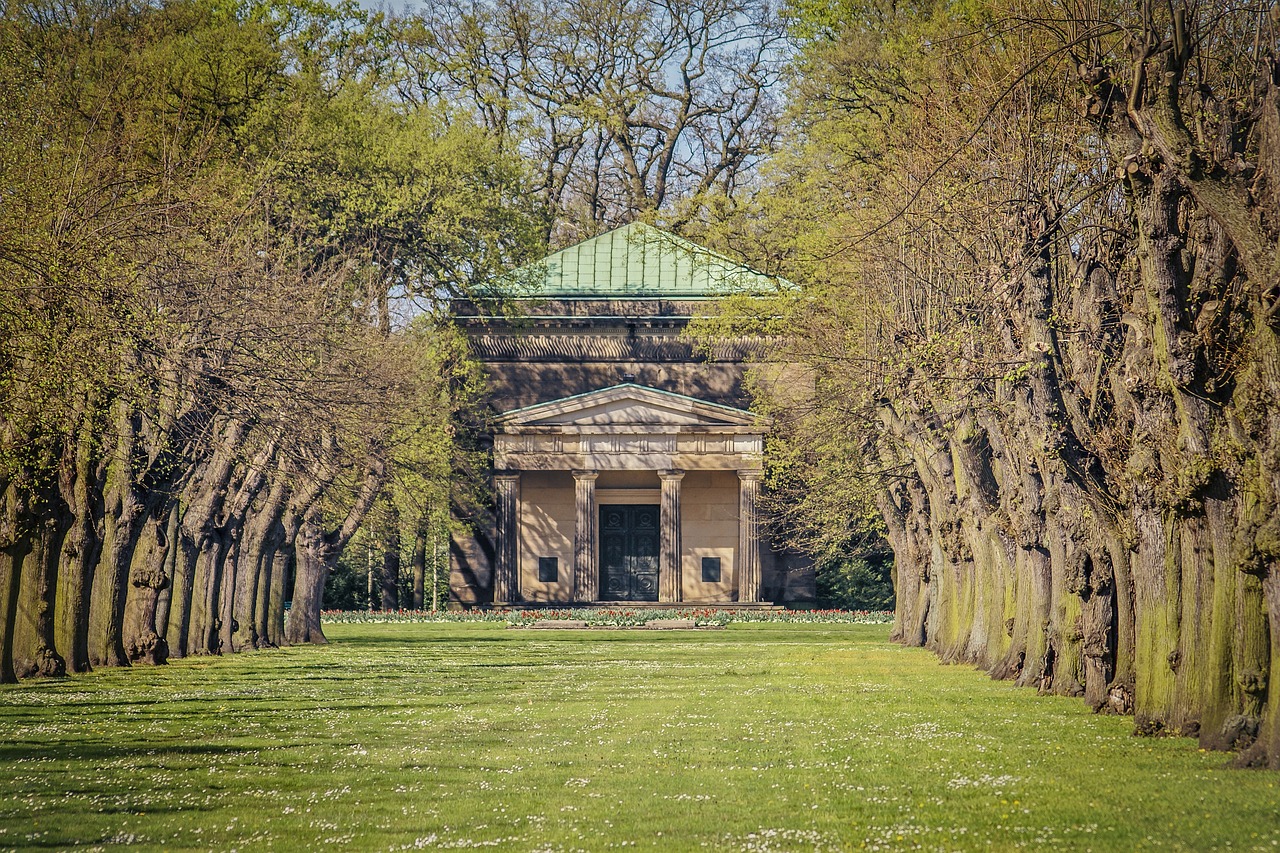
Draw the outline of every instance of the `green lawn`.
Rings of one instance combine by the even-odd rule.
[[[171,849],[417,849],[600,850],[610,848],[766,850],[1088,848],[1276,849],[1280,842],[1278,774],[1230,770],[1226,756],[1199,752],[1193,740],[1131,738],[1131,720],[1091,715],[1079,700],[1037,696],[966,668],[939,666],[928,652],[889,645],[884,625],[733,625],[721,631],[515,631],[493,624],[329,625],[330,646],[181,661],[163,668],[105,671],[60,682],[30,682],[0,690],[0,849],[129,844]]]

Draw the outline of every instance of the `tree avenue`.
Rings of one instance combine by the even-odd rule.
[[[980,0],[794,0],[777,15],[753,2],[439,2],[396,18],[311,3],[184,1],[175,3],[24,4],[0,20],[0,682],[288,643],[320,642],[324,585],[358,531],[383,583],[369,595],[397,607],[397,573],[409,553],[418,607],[451,504],[481,506],[485,457],[454,434],[483,382],[439,304],[554,246],[638,217],[654,219],[798,283],[770,299],[728,300],[703,334],[757,337],[769,350],[757,373],[757,406],[773,419],[766,500],[793,540],[835,564],[856,544],[886,538],[894,548],[895,638],[1047,692],[1080,696],[1099,712],[1135,715],[1138,732],[1197,735],[1205,747],[1239,750],[1241,764],[1280,768],[1280,14],[1274,0],[1219,4]]]
[[[523,173],[490,134],[433,103],[408,108],[390,96],[374,22],[355,8],[190,1],[161,6],[32,4],[10,9],[0,27],[0,88],[6,112],[0,160],[0,582],[0,680],[323,639],[318,619],[326,574],[386,485],[406,483],[405,511],[418,526],[435,521],[454,446],[450,424],[456,406],[465,405],[475,381],[457,337],[433,314],[433,303],[527,256],[541,224],[522,195]],[[419,315],[406,325],[403,306],[417,294]]]
[[[545,251],[547,242],[651,211],[699,210],[711,198],[727,198],[769,148],[783,32],[773,14],[742,3],[540,3],[438,4],[400,18],[367,13],[353,3],[220,2],[112,3],[35,3],[7,9],[0,27],[0,95],[5,105],[0,170],[0,680],[325,639],[319,621],[326,582],[361,525],[368,554],[380,552],[380,604],[396,607],[402,548],[410,547],[414,603],[425,604],[428,555],[436,561],[452,503],[484,503],[474,490],[485,456],[455,439],[455,414],[473,405],[481,377],[441,310],[446,301]]]
[[[1241,749],[1241,763],[1280,767],[1280,141],[1279,13],[1275,4],[969,3],[798,2],[794,24],[803,43],[788,153],[778,161],[769,190],[736,226],[766,247],[762,255],[805,286],[762,309],[737,305],[716,322],[773,334],[776,362],[807,364],[817,393],[768,404],[778,426],[771,479],[778,507],[809,540],[846,541],[866,518],[878,518],[896,553],[896,638],[1047,692],[1081,696],[1098,711],[1134,714],[1139,732],[1196,735],[1207,748]]]

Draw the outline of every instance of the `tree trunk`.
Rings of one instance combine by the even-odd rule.
[[[221,522],[229,488],[236,473],[237,456],[249,431],[248,425],[237,419],[228,419],[217,432],[218,444],[188,493],[188,505],[181,524],[181,536],[183,553],[190,567],[192,580],[190,625],[185,649],[186,654],[218,654],[221,650],[221,598],[226,555],[230,545],[230,533]]]
[[[165,540],[168,546],[165,550],[164,573],[170,582],[161,591],[156,603],[155,630],[158,635],[165,638],[167,648],[168,628],[175,568],[177,564],[179,526],[180,522],[180,513],[177,501],[171,501],[165,528]]]
[[[21,475],[7,482],[0,498],[0,510],[4,511],[0,519],[0,683],[16,683],[18,679],[15,667],[15,634],[19,616],[19,604],[22,593],[21,584],[22,567],[31,548],[31,539],[23,530],[28,515]]]
[[[400,514],[394,503],[387,501],[387,510],[382,541],[383,547],[380,592],[381,610],[396,610],[399,606],[399,591],[401,560]]]
[[[256,567],[245,566],[245,571],[241,572],[241,559],[246,517],[258,495],[267,482],[267,474],[276,451],[278,434],[264,444],[249,465],[241,485],[233,499],[226,504],[218,525],[223,536],[228,541],[223,582],[219,588],[219,648],[227,652],[236,651],[234,637],[241,628],[236,606],[238,599],[244,599],[238,587],[255,584],[248,576]]]
[[[321,644],[327,643],[320,622],[324,588],[328,577],[330,557],[330,545],[324,532],[320,510],[313,506],[308,512],[297,533],[294,550],[296,571],[292,601],[285,627],[285,642],[292,645],[308,643]]]
[[[277,466],[275,478],[260,507],[250,512],[243,529],[238,557],[237,580],[233,616],[238,628],[231,638],[232,651],[257,648],[261,640],[265,640],[266,604],[270,596],[263,593],[269,589],[272,562],[281,541],[273,533],[278,527],[286,505],[288,494],[288,480],[283,466]]]
[[[265,620],[264,631],[260,636],[266,639],[260,641],[272,646],[281,646],[286,644],[285,622],[286,618],[287,591],[296,572],[295,565],[296,528],[292,534],[286,533],[281,536],[281,545],[272,559],[270,584],[267,590],[267,607],[264,614]]]
[[[100,490],[94,474],[94,440],[92,424],[86,416],[70,449],[69,458],[64,458],[59,474],[59,487],[64,501],[69,506],[72,519],[70,527],[63,539],[58,584],[57,614],[59,647],[63,651],[68,671],[75,673],[88,671],[91,667],[88,644],[90,601],[96,568],[102,555],[101,527],[103,510]]]
[[[32,547],[22,562],[19,581],[21,588],[14,639],[14,668],[18,679],[36,676],[59,677],[66,674],[65,661],[55,647],[55,603],[58,562],[61,540],[61,526],[55,516],[55,499],[48,493],[41,496],[39,513],[33,517]]]
[[[104,518],[102,561],[95,571],[90,613],[89,652],[92,665],[127,666],[129,662],[123,640],[123,627],[129,568],[146,509],[134,481],[134,467],[139,417],[123,400],[116,404],[116,442],[107,476],[107,497]]]
[[[170,549],[175,545],[169,538],[169,523],[172,512],[172,504],[165,502],[154,509],[147,517],[134,553],[129,575],[130,590],[126,600],[124,638],[126,652],[131,662],[160,666],[168,661],[168,642],[157,630],[157,608],[161,591],[169,586],[170,579],[165,571]]]
[[[363,480],[350,509],[339,528],[327,533],[322,530],[322,517],[316,503],[306,511],[298,531],[294,549],[296,570],[293,599],[285,627],[285,641],[291,644],[327,642],[322,632],[320,616],[323,604],[323,592],[329,573],[379,495],[387,477],[387,463],[381,448],[375,446],[366,461]]]
[[[179,524],[176,534],[170,541],[172,576],[168,612],[165,629],[165,636],[171,658],[182,658],[188,655],[188,639],[191,627],[191,607],[194,588],[193,566],[194,554]],[[175,510],[181,518],[183,502],[179,501],[175,503]]]
[[[424,520],[420,518],[415,528],[415,538],[411,561],[413,575],[412,598],[412,606],[414,610],[422,610],[424,605],[426,565],[427,538]]]

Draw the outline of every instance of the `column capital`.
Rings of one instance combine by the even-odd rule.
[[[659,470],[657,473],[661,480],[666,481],[673,481],[678,482],[683,479],[686,473],[685,471],[678,469],[670,469],[668,470]]]
[[[575,480],[595,480],[599,475],[599,471],[591,469],[573,469],[571,472]]]
[[[519,470],[494,470],[493,477],[495,481],[513,482],[519,480],[521,473]]]
[[[763,479],[764,475],[763,469],[753,468],[755,469],[739,469],[737,472],[739,479],[745,481],[758,481]]]

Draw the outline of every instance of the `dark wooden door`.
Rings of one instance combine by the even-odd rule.
[[[659,505],[605,505],[600,507],[600,556],[601,570],[600,599],[610,601],[657,601],[660,553]]]

